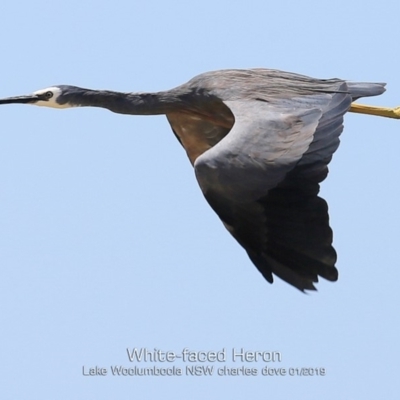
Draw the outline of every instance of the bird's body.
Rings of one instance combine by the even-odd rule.
[[[13,103],[30,103],[61,108],[73,106],[90,106],[103,107],[118,113],[138,115],[165,114],[176,136],[186,151],[206,199],[229,231],[244,248],[253,262],[266,279],[272,283],[274,274],[301,290],[312,289],[320,276],[332,281],[337,280],[336,254],[332,246],[332,238],[326,202],[318,197],[319,183],[327,176],[327,166],[339,144],[339,137],[343,128],[343,116],[350,109],[352,101],[360,97],[378,95],[384,92],[384,83],[351,83],[339,79],[319,80],[296,74],[266,69],[243,70],[224,70],[205,73],[172,90],[155,93],[122,93],[107,91],[96,91],[69,86],[57,86],[36,92],[32,95],[0,100],[0,104]]]

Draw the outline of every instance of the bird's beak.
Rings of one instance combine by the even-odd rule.
[[[17,103],[24,104],[28,104],[37,102],[41,98],[37,95],[33,94],[32,95],[28,95],[11,97],[2,99],[0,99],[0,104],[10,104]]]

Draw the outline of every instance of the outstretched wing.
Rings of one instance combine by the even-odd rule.
[[[235,123],[231,131],[220,142],[197,158],[194,165],[198,181],[207,200],[229,231],[245,249],[253,262],[266,279],[272,283],[274,274],[301,290],[312,289],[320,276],[332,281],[337,280],[336,254],[332,246],[332,238],[326,202],[318,197],[319,183],[327,176],[327,165],[339,144],[339,136],[342,130],[343,114],[350,108],[351,98],[344,83],[337,93],[311,95],[273,101],[255,100],[224,101],[235,117]]]

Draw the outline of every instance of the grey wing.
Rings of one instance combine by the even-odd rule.
[[[312,289],[320,276],[332,281],[337,279],[336,254],[332,246],[332,238],[326,202],[318,197],[319,183],[327,176],[327,165],[339,143],[339,136],[342,130],[343,116],[351,104],[351,97],[343,91],[341,93],[306,96],[271,104],[263,101],[225,101],[235,116],[235,123],[229,134],[216,145],[198,157],[194,165],[198,181],[207,200],[229,231],[244,248],[253,262],[266,279],[272,283],[274,274],[301,290]]]

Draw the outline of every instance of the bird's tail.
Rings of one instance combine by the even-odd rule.
[[[381,94],[385,92],[386,83],[376,83],[356,82],[346,82],[353,101],[357,100],[359,98],[363,97],[376,96]]]

